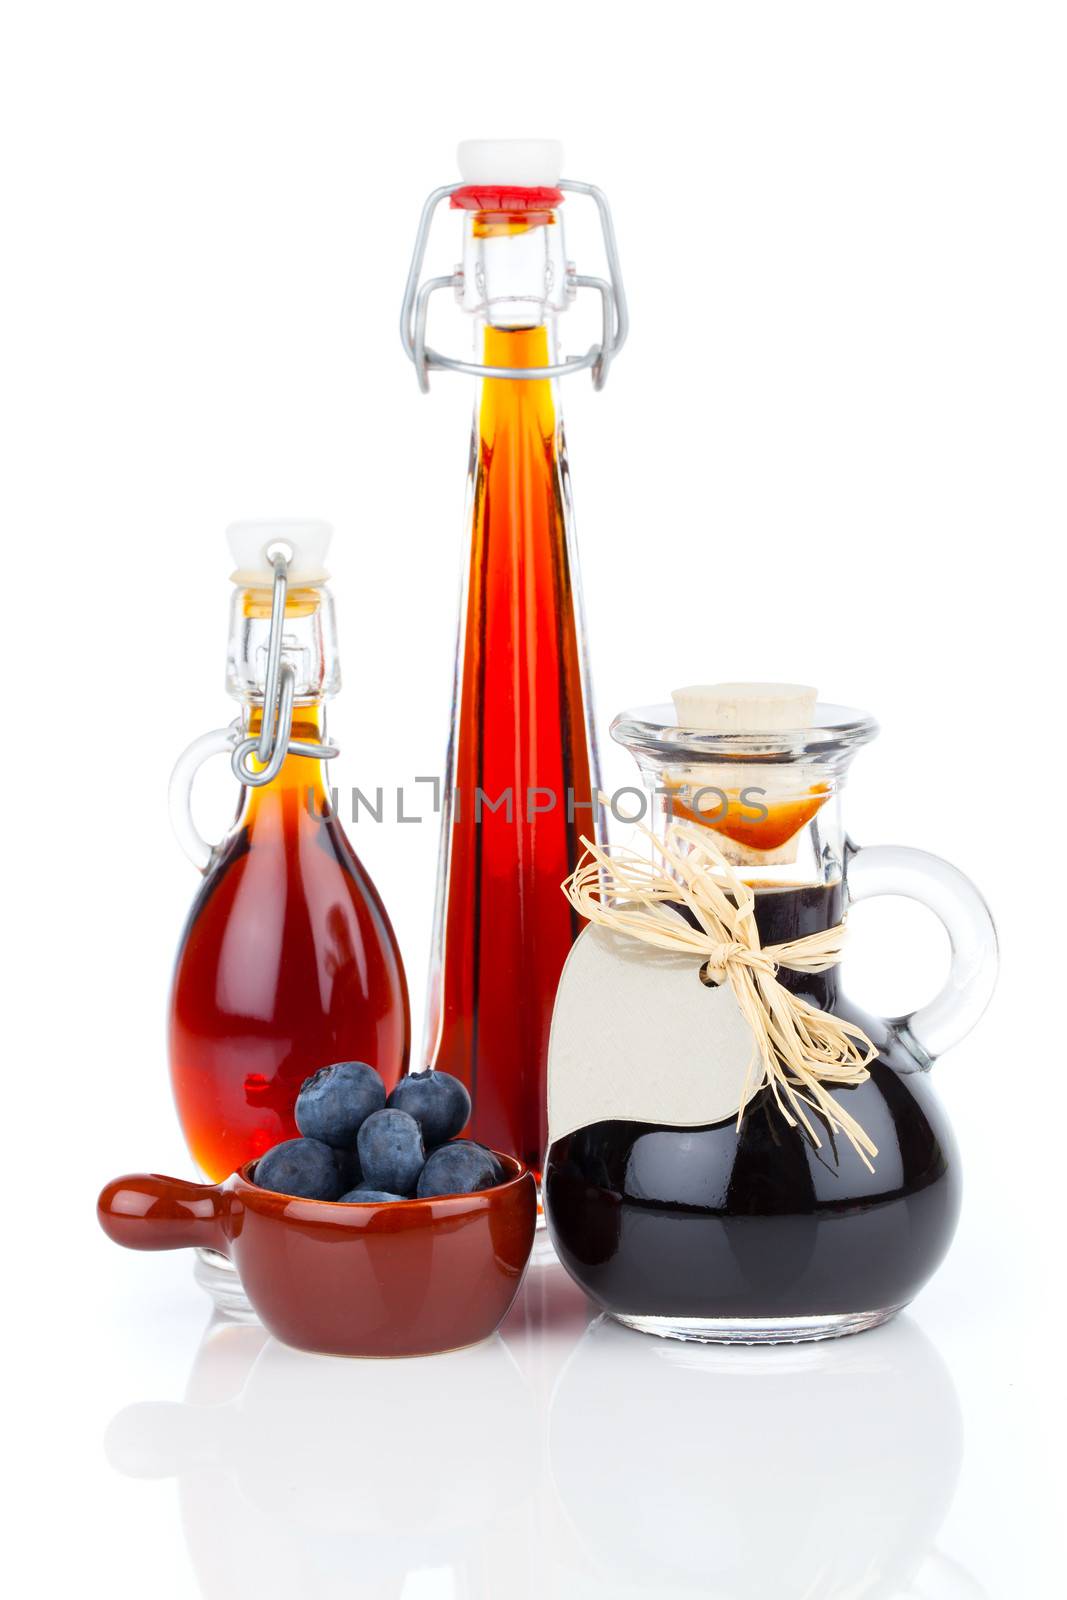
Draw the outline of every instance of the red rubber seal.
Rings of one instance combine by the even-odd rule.
[[[545,211],[552,209],[562,203],[564,196],[562,190],[552,187],[489,186],[469,185],[456,190],[450,198],[450,209],[496,213]]]

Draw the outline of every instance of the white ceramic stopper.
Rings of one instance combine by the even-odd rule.
[[[497,140],[467,140],[459,144],[457,154],[459,170],[464,184],[474,186],[555,187],[560,180],[563,162],[563,145],[555,140],[501,139]]]
[[[329,577],[325,560],[332,534],[332,527],[323,521],[287,520],[244,521],[231,524],[225,531],[235,565],[231,578],[234,583],[246,587],[271,586],[275,577],[270,555],[280,547],[289,553],[289,585],[323,583]]]

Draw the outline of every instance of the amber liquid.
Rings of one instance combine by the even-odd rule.
[[[400,953],[383,904],[330,807],[319,763],[290,755],[274,783],[247,791],[238,825],[206,877],[191,910],[177,958],[170,1005],[170,1056],[173,1091],[187,1144],[204,1174],[216,1181],[296,1132],[292,1108],[302,1081],[320,1066],[348,1058],[375,1064],[390,1088],[407,1065],[409,1041],[408,995]],[[319,710],[299,708],[293,726],[294,738],[315,741],[322,735]]]
[[[716,792],[707,802],[707,807],[693,804],[687,796],[689,790],[668,780],[665,785],[664,805],[669,815],[683,821],[701,824],[735,842],[757,851],[769,852],[784,845],[809,823],[829,797],[830,791],[827,785],[816,785],[807,794],[772,803],[766,801],[761,792],[756,805],[754,790]]]
[[[550,381],[487,379],[482,390],[474,467],[472,533],[452,748],[454,792],[438,935],[441,945],[432,1027],[436,1027],[434,1065],[463,1079],[472,1094],[471,1135],[540,1169],[547,1137],[546,1064],[550,1018],[560,971],[581,925],[559,888],[581,854],[580,835],[594,833],[593,791],[575,587],[565,521],[564,475],[553,390]],[[484,360],[495,366],[540,366],[548,363],[547,329],[486,330]],[[479,789],[493,803],[510,791],[512,812],[476,804]]]

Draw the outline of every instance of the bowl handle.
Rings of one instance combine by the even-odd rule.
[[[120,1176],[105,1186],[97,1202],[98,1221],[109,1238],[127,1248],[143,1250],[166,1250],[187,1247],[209,1248],[229,1256],[234,1198],[230,1190],[210,1184],[198,1184],[158,1174],[143,1173]]]

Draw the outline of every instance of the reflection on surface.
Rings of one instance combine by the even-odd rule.
[[[105,1443],[113,1465],[133,1477],[176,1477],[189,1553],[206,1600],[248,1592],[260,1600],[532,1600],[537,1597],[721,1596],[726,1600],[981,1600],[981,1589],[931,1548],[955,1487],[961,1456],[961,1422],[951,1379],[929,1341],[906,1318],[866,1335],[822,1345],[753,1350],[679,1345],[632,1333],[598,1317],[556,1264],[534,1266],[500,1336],[468,1351],[396,1362],[349,1361],[298,1354],[269,1337],[261,1327],[216,1320],[206,1329],[183,1403],[131,1405],[113,1420]]]
[[[281,1345],[260,1328],[215,1321],[204,1338],[189,1387],[190,1405],[137,1405],[118,1415],[108,1432],[107,1449],[114,1464],[137,1475],[179,1477],[183,1524],[202,1592],[210,1600],[247,1592],[262,1600],[354,1596],[408,1597],[410,1573],[443,1568],[455,1578],[440,1594],[473,1594],[487,1543],[531,1502],[536,1464],[527,1446],[535,1425],[534,1397],[501,1339],[442,1357],[376,1362],[310,1356]]]
[[[550,1470],[590,1581],[574,1595],[720,1595],[739,1600],[792,1596],[823,1600],[834,1597],[979,1596],[982,1590],[929,1552],[955,1491],[963,1455],[959,1404],[949,1375],[935,1349],[908,1318],[869,1333],[826,1343],[768,1348],[697,1346],[645,1338],[604,1319],[588,1329],[555,1388],[548,1421]]]

